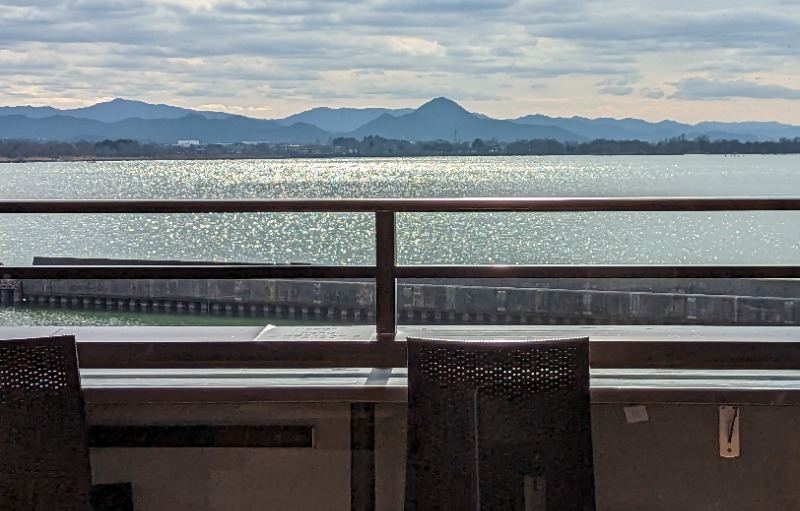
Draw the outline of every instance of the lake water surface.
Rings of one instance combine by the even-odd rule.
[[[83,163],[33,163],[0,165],[0,199],[139,198],[427,197],[505,196],[800,196],[800,155],[734,157],[693,155],[685,156],[476,157],[190,161],[134,161]],[[630,264],[797,263],[800,252],[800,214],[793,212],[631,213],[466,213],[398,215],[398,261],[403,264],[559,263]],[[0,215],[0,262],[9,265],[31,264],[33,256],[109,257],[266,262],[300,261],[319,264],[373,264],[373,215],[357,213],[302,214],[232,214]]]

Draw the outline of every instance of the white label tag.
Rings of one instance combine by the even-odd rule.
[[[647,422],[649,419],[646,407],[643,405],[639,405],[637,406],[628,406],[624,407],[624,411],[627,423],[632,424],[638,423]]]

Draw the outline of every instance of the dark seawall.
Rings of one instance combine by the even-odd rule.
[[[800,280],[783,279],[529,279],[402,280],[397,287],[397,307],[400,321],[410,323],[620,324],[795,325],[800,325]],[[0,279],[0,306],[23,304],[36,307],[155,312],[314,319],[365,322],[374,321],[375,287],[371,280],[356,281],[288,279],[116,279],[112,280]],[[33,265],[104,265],[229,264],[203,262],[36,257]]]
[[[638,289],[627,281],[627,289],[605,288],[597,281],[580,283],[572,281],[572,289],[537,286],[522,287],[473,285],[466,283],[399,283],[397,290],[397,307],[401,321],[416,323],[455,323],[486,322],[536,324],[698,324],[721,325],[800,325],[800,300],[789,296],[765,296],[760,281],[754,281],[750,290],[740,281],[731,282],[731,294],[725,293],[724,282],[714,281],[714,293],[686,291],[682,286],[674,286],[671,293],[664,282],[651,283],[648,279],[639,279]],[[247,316],[312,318],[368,322],[374,319],[374,284],[370,282],[261,279],[241,280],[217,280],[195,279],[167,280],[130,279],[121,280],[70,280],[26,279],[18,281],[4,281],[7,288],[0,290],[0,300],[4,306],[24,303],[29,306],[77,308],[81,309],[238,315]],[[796,282],[771,281],[776,288],[775,294],[789,295]],[[639,290],[651,286],[658,290]]]

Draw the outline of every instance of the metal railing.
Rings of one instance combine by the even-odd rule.
[[[0,214],[25,214],[220,213],[363,212],[375,214],[375,266],[352,266],[249,264],[113,266],[1,266],[0,272],[4,278],[85,279],[145,279],[366,278],[375,279],[376,325],[377,342],[351,342],[287,341],[237,346],[233,343],[155,343],[148,345],[115,342],[93,343],[81,353],[83,363],[101,367],[169,365],[194,366],[245,365],[292,367],[357,366],[388,367],[405,365],[405,344],[394,341],[397,332],[396,283],[398,278],[800,278],[800,265],[397,265],[396,214],[404,212],[630,212],[771,211],[800,211],[800,198],[722,198],[718,197],[630,198],[510,197],[504,198],[384,199],[258,199],[232,200],[0,200]],[[800,367],[797,345],[763,342],[751,346],[744,343],[717,343],[707,346],[702,343],[647,343],[647,347],[623,343],[605,342],[591,353],[593,367],[714,367],[727,360],[728,366],[762,368]],[[729,356],[719,355],[727,350]]]

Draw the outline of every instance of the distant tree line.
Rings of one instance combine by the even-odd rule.
[[[777,141],[764,141],[712,140],[707,137],[688,139],[682,136],[656,142],[633,140],[613,140],[599,139],[588,142],[562,142],[552,139],[523,140],[503,143],[495,140],[476,139],[471,142],[451,142],[447,141],[417,142],[394,140],[374,136],[367,137],[360,141],[352,138],[337,138],[332,141],[337,154],[348,154],[368,156],[457,155],[656,155],[699,154],[785,154],[800,153],[800,137],[791,139],[784,138]]]
[[[117,140],[106,140],[94,143],[82,141],[72,143],[68,142],[25,140],[10,140],[0,140],[0,158],[13,161],[35,159],[64,159],[121,158],[155,158],[170,152],[168,148],[152,144],[141,144],[137,141],[121,139]]]
[[[682,136],[656,142],[632,140],[594,140],[590,142],[562,142],[550,139],[523,140],[512,142],[477,139],[470,141],[436,141],[414,142],[371,136],[361,139],[338,137],[325,143],[305,144],[242,143],[230,144],[171,145],[143,143],[125,139],[90,142],[66,142],[0,139],[0,161],[95,159],[187,159],[301,157],[370,156],[499,155],[667,155],[690,154],[783,154],[800,153],[800,137],[773,141],[712,140],[707,137],[688,139]]]

